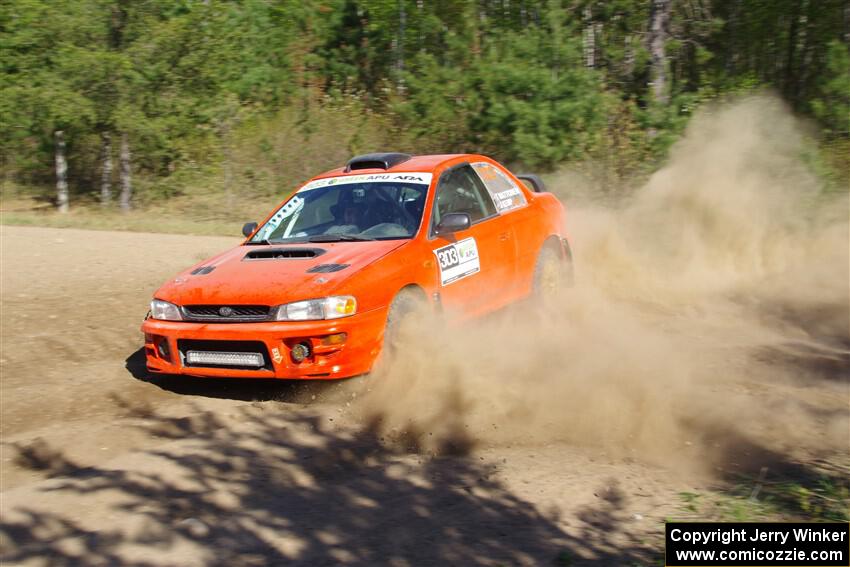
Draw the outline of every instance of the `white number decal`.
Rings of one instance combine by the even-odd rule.
[[[456,247],[452,246],[447,248],[436,251],[439,261],[441,270],[444,270],[460,263]]]
[[[439,263],[441,284],[444,286],[476,273],[480,271],[480,263],[475,239],[471,237],[435,250],[434,251]]]

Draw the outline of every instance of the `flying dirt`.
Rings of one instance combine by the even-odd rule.
[[[527,305],[469,328],[445,329],[433,320],[409,330],[409,346],[377,382],[363,407],[366,416],[409,441],[411,437],[432,448],[485,444],[566,442],[599,446],[612,453],[707,471],[721,462],[732,444],[757,443],[810,456],[819,451],[847,452],[850,442],[848,360],[849,343],[847,195],[820,199],[818,182],[802,161],[806,141],[800,126],[776,99],[758,97],[701,112],[672,151],[670,161],[618,208],[586,202],[571,205],[567,215],[574,245],[576,284],[546,308]],[[831,398],[831,412],[812,413],[811,397]],[[567,196],[577,188],[556,182],[552,190]]]

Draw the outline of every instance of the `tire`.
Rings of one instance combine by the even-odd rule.
[[[556,299],[561,290],[568,285],[568,278],[567,267],[556,249],[547,244],[540,252],[534,269],[533,286],[533,293],[535,298],[545,304]]]

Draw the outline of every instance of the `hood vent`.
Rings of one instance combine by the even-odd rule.
[[[350,264],[334,264],[330,263],[328,264],[320,264],[312,267],[306,271],[309,273],[328,273],[340,271],[346,269]]]
[[[204,275],[208,274],[214,270],[216,266],[203,266],[205,267],[201,267],[197,268],[191,272],[189,273],[192,275]]]
[[[263,249],[253,250],[249,252],[244,256],[243,260],[305,259],[314,258],[324,253],[326,249],[318,248],[279,248],[277,249]]]

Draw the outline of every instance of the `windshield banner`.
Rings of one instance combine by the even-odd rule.
[[[410,172],[406,173],[371,174],[344,176],[318,179],[305,184],[298,192],[302,192],[329,186],[346,184],[361,183],[396,182],[422,184],[430,184],[432,177],[431,173]]]

